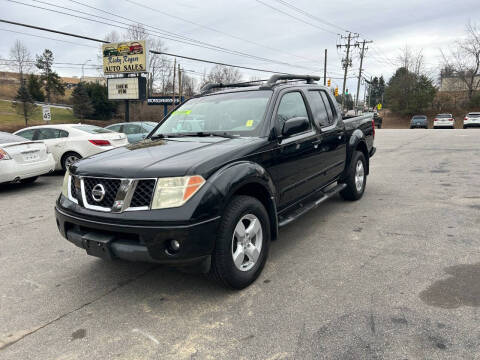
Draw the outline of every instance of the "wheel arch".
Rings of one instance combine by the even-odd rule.
[[[278,233],[278,225],[276,203],[276,191],[273,181],[267,171],[257,163],[243,161],[233,164],[231,164],[227,167],[220,170],[209,179],[215,186],[222,196],[222,203],[220,209],[220,213],[222,213],[233,197],[239,195],[245,195],[253,197],[260,201],[264,206],[269,216],[272,240],[276,240]]]

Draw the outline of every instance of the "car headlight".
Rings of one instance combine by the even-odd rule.
[[[202,187],[206,180],[201,176],[196,175],[194,176],[164,178],[158,178],[152,203],[152,209],[159,209],[177,207],[181,206],[185,203]]]
[[[68,188],[70,176],[70,173],[68,169],[67,169],[65,173],[64,180],[63,179],[62,193],[67,199],[68,197]]]

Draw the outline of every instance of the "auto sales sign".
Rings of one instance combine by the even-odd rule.
[[[148,72],[147,67],[147,52],[145,40],[140,40],[138,41],[130,41],[118,43],[110,43],[102,45],[103,69],[105,75],[111,74],[132,73],[143,73]]]

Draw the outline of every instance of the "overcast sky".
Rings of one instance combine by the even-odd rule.
[[[407,45],[414,50],[422,50],[429,70],[435,76],[441,60],[439,49],[447,47],[463,36],[466,23],[471,20],[480,22],[480,5],[478,0],[462,0],[458,1],[432,0],[346,1],[294,0],[234,0],[230,1],[210,0],[186,0],[164,1],[128,0],[66,0],[62,1],[46,0],[17,0],[26,4],[72,13],[61,6],[95,15],[97,20],[103,21],[100,16],[111,19],[115,17],[84,6],[89,5],[141,23],[206,43],[264,58],[265,60],[253,59],[164,39],[168,52],[228,63],[277,71],[323,75],[323,63],[324,49],[328,49],[327,72],[333,83],[341,88],[342,80],[338,79],[342,73],[340,60],[343,54],[335,47],[341,41],[338,34],[345,34],[344,29],[361,34],[359,40],[372,40],[364,62],[366,77],[383,75],[387,79],[392,75],[400,49]],[[8,58],[10,49],[16,39],[23,41],[33,54],[39,54],[46,48],[53,51],[57,63],[83,63],[90,59],[89,65],[99,64],[99,46],[93,42],[0,23],[0,44],[1,58]],[[0,0],[1,18],[13,21],[99,38],[114,30],[123,33],[123,29],[23,5],[5,0]],[[58,64],[56,69],[61,76],[81,76],[81,67],[68,68],[66,64]],[[200,72],[211,69],[209,64],[179,60],[185,69]],[[359,65],[358,50],[355,50],[349,76],[357,75]],[[264,78],[271,74],[242,70],[245,80],[253,76]],[[291,4],[317,18],[311,18],[281,3]],[[11,31],[26,33],[67,41],[63,42],[19,34]],[[350,78],[347,86],[353,94],[356,89],[356,80]],[[97,70],[86,66],[84,75],[93,76],[98,74]],[[291,65],[273,63],[268,60],[287,63]],[[115,18],[124,24],[128,20]]]

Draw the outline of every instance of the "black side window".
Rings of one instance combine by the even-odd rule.
[[[320,91],[309,91],[308,94],[309,101],[313,115],[315,123],[319,128],[329,126],[329,120],[328,113],[321,95]]]
[[[277,112],[277,120],[280,125],[283,126],[283,124],[286,120],[297,117],[306,117],[308,120],[308,114],[305,103],[302,96],[299,92],[291,92],[284,95],[281,100]]]
[[[333,125],[335,121],[334,114],[336,113],[334,113],[331,105],[332,105],[329,99],[327,94],[323,91],[320,92],[320,93],[324,102],[325,106],[327,110],[328,118],[328,125]]]
[[[27,139],[29,140],[33,140],[33,138],[35,130],[31,129],[32,130],[27,130],[17,133],[17,135]]]
[[[68,132],[63,130],[59,130],[59,136],[57,137],[61,138],[65,138],[69,136],[69,133]]]
[[[45,140],[49,139],[58,138],[59,136],[59,131],[58,129],[48,128],[44,128],[42,129],[38,129],[37,132],[36,136],[36,140]]]

